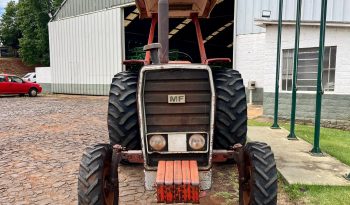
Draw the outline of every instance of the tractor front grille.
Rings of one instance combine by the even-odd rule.
[[[209,74],[207,70],[186,69],[166,69],[162,70],[146,71],[144,78],[144,101],[146,132],[151,133],[159,132],[163,133],[170,132],[209,132],[210,128],[211,98],[211,92]],[[168,103],[168,95],[185,95],[185,103],[173,104]]]

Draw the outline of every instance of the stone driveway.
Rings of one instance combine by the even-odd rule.
[[[77,176],[81,154],[86,146],[102,142],[108,142],[108,135],[106,122],[107,114],[107,97],[98,97],[55,95],[33,97],[0,97],[0,204],[77,204]],[[237,190],[236,173],[233,165],[215,165],[214,170],[214,184],[211,191],[202,193],[201,204],[237,204]],[[154,192],[146,192],[143,187],[143,167],[139,165],[120,167],[121,204],[153,204],[155,200]],[[280,204],[291,204],[282,192],[279,196]]]

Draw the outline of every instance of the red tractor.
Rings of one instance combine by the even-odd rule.
[[[223,58],[207,59],[198,18],[207,18],[218,0],[135,0],[141,19],[151,17],[152,21],[148,43],[144,48],[146,55],[145,60],[130,60],[123,62],[128,65],[141,64],[140,68],[122,72],[114,76],[110,90],[108,114],[108,124],[110,144],[100,144],[87,148],[83,155],[79,169],[78,192],[79,204],[119,204],[118,166],[121,162],[130,163],[144,163],[145,189],[157,191],[157,202],[172,203],[199,203],[199,192],[211,188],[212,163],[217,162],[234,161],[237,165],[239,176],[239,200],[241,205],[251,205],[256,204],[273,205],[277,203],[277,171],[273,153],[267,144],[259,142],[247,142],[247,106],[245,88],[240,73],[235,70],[211,65],[215,63],[230,62],[230,59]],[[185,61],[169,61],[169,18],[190,18],[195,25],[201,59],[200,65]],[[158,22],[158,43],[153,43],[154,31]]]

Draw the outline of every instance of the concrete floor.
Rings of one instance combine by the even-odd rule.
[[[268,127],[248,127],[248,138],[252,141],[260,141],[268,143],[271,146],[274,153],[278,170],[289,184],[323,185],[350,186],[350,181],[347,181],[344,177],[345,174],[350,173],[350,167],[342,163],[336,159],[328,155],[321,157],[317,156],[313,156],[308,152],[312,149],[312,145],[300,139],[298,140],[287,140],[288,131],[284,129],[273,130]]]

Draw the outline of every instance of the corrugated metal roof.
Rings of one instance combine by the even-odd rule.
[[[271,11],[271,15],[270,18],[264,20],[274,21],[278,19],[278,8],[279,0],[238,0],[237,17],[237,35],[243,34],[256,33],[266,32],[263,28],[256,26],[254,20],[257,19],[262,19],[262,11],[265,10]],[[350,4],[350,0],[328,0],[328,4],[327,21],[342,22],[350,22]],[[302,21],[319,21],[321,12],[321,0],[303,0],[302,3]],[[291,20],[295,20],[296,12],[296,0],[284,0],[283,16],[283,20],[289,21]]]
[[[52,21],[54,21],[65,18],[80,15],[91,12],[102,10],[108,8],[125,4],[133,3],[136,0],[65,0],[52,18]]]

